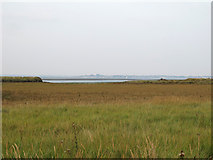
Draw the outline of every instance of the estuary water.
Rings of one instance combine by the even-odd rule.
[[[129,81],[127,80],[43,80],[43,82],[54,83],[109,83],[122,82]]]
[[[158,75],[150,76],[133,76],[135,75],[126,76],[122,75],[114,76],[94,75],[88,75],[86,76],[75,76],[71,77],[65,76],[41,76],[43,82],[54,83],[110,83],[123,82],[135,80],[155,80],[164,79],[171,80],[169,79],[177,80],[181,80],[189,78],[209,78],[207,77],[203,76],[198,77],[194,76],[166,76],[161,75],[157,76]]]

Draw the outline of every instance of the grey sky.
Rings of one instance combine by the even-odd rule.
[[[3,74],[38,75],[65,75],[102,74],[111,75],[115,74],[144,75],[210,75],[211,67],[211,40],[210,3],[135,3],[3,3],[3,19],[2,23],[3,29]]]

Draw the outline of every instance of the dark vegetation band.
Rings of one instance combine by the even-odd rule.
[[[42,82],[42,79],[39,77],[1,77],[0,80],[2,82]]]

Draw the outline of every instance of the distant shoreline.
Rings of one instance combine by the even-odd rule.
[[[0,77],[0,82],[11,82],[9,83],[18,82],[25,82],[23,83],[29,82],[33,82],[54,83],[117,83],[136,84],[212,84],[212,79],[208,78],[190,78],[179,80],[181,79],[163,79],[165,78],[146,80],[139,79],[121,78],[66,78],[43,78],[43,79],[39,77]]]
[[[0,82],[12,82],[10,83],[15,82],[43,82],[41,78],[39,77],[12,77],[2,76],[4,77],[0,77]]]

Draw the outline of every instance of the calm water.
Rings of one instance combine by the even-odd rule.
[[[107,83],[120,82],[124,82],[129,80],[43,80],[43,82],[56,83]]]

